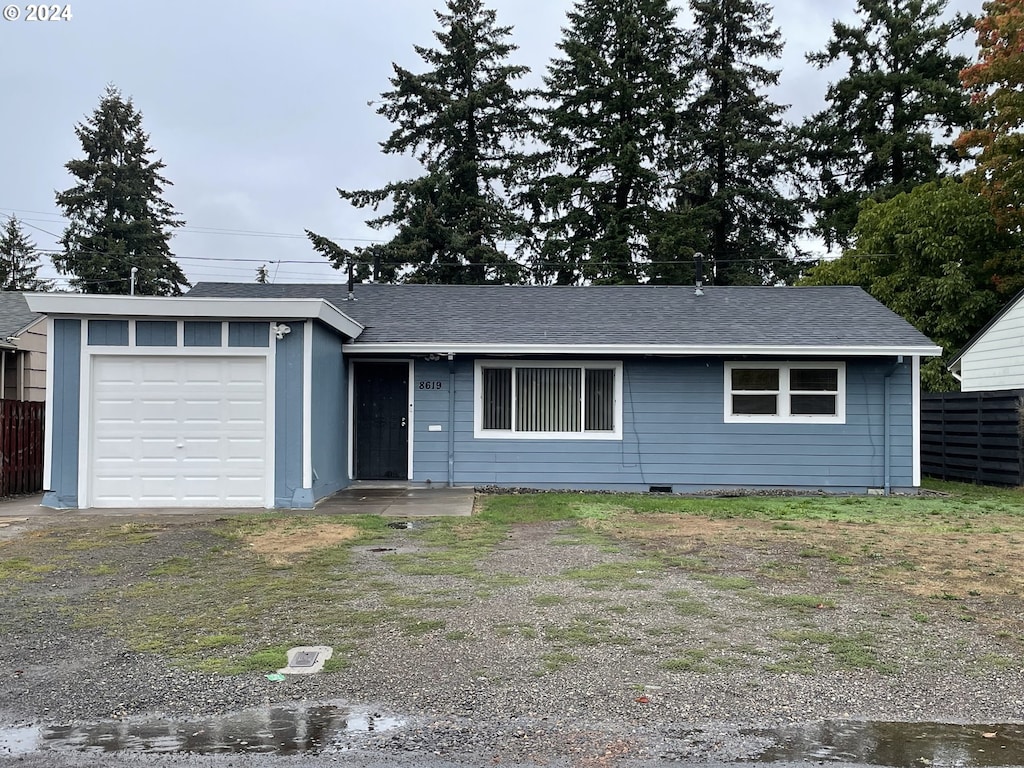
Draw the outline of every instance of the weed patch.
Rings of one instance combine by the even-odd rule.
[[[878,659],[874,647],[874,637],[869,633],[864,632],[851,635],[845,635],[817,630],[781,630],[773,633],[774,637],[794,648],[811,645],[823,647],[837,666],[850,669],[871,669],[881,672],[891,672],[891,667]],[[799,654],[797,658],[803,661],[803,654]]]

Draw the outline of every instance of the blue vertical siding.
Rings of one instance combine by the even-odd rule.
[[[263,322],[228,322],[228,347],[265,348],[269,346],[269,323]]]
[[[128,346],[128,320],[107,320],[89,319],[88,324],[88,342],[90,346]]]
[[[310,506],[312,501],[307,489],[303,489],[302,476],[303,434],[302,412],[303,396],[303,339],[305,330],[304,323],[295,322],[291,326],[291,332],[276,342],[275,399],[275,446],[275,507],[287,508]]]
[[[136,346],[177,346],[177,323],[173,321],[152,321],[138,320],[136,324]]]
[[[53,358],[47,362],[53,368],[51,401],[52,406],[47,414],[52,423],[51,468],[51,480],[42,502],[44,506],[55,508],[78,508],[78,453],[80,410],[81,320],[75,319],[54,319],[53,324]]]
[[[892,487],[913,486],[911,375],[910,364],[893,365],[892,361],[848,361],[847,366],[847,415],[845,424],[808,424],[796,423],[752,424],[724,422],[724,363],[720,360],[625,360],[623,368],[623,436],[621,440],[559,440],[475,439],[473,433],[473,361],[458,360],[455,395],[455,480],[456,484],[580,488],[639,489],[668,485],[680,491],[717,488],[766,487],[859,491],[883,486],[885,473],[884,378],[891,371],[891,421],[889,427]],[[436,480],[447,463],[447,391],[416,389],[414,476],[417,481]],[[436,375],[428,363],[417,362],[417,382]],[[444,424],[444,432],[428,432],[429,424]]]
[[[207,347],[218,347],[222,345],[222,323],[207,321],[185,321],[183,330],[184,340],[184,346]]]
[[[312,409],[311,439],[313,475],[313,499],[320,499],[349,485],[348,472],[348,436],[347,423],[348,405],[346,369],[342,354],[342,339],[319,324],[315,324],[313,328],[312,349],[312,379],[311,383]]]

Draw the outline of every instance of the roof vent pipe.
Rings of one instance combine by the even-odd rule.
[[[697,296],[704,296],[703,285],[703,254],[700,252],[696,252],[693,257],[695,264],[695,290],[694,294]]]
[[[353,265],[350,259],[348,263],[348,276],[347,287],[348,291],[346,299],[348,301],[355,301],[354,290],[354,286]]]

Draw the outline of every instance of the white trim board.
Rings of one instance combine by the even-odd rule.
[[[869,346],[734,345],[620,344],[567,344],[431,343],[363,343],[355,342],[342,345],[345,355],[374,354],[437,354],[443,357],[450,354],[539,355],[612,355],[616,356],[641,355],[690,357],[694,356],[815,357],[889,357],[898,355],[931,357],[941,355],[942,349],[937,346]]]
[[[291,299],[269,298],[254,299],[191,297],[112,296],[54,293],[24,294],[29,307],[33,311],[55,316],[118,318],[193,318],[231,320],[263,320],[267,321],[318,320],[346,336],[356,339],[365,327],[346,315],[328,301],[321,299]]]

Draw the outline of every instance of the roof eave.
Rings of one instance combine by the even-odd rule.
[[[328,301],[315,298],[286,299],[268,298],[222,298],[182,296],[178,297],[103,296],[79,294],[40,293],[24,295],[31,310],[52,316],[103,317],[126,317],[209,318],[255,320],[317,319],[345,336],[355,339],[363,332],[364,326],[349,317]]]
[[[353,342],[343,345],[343,351],[348,354],[436,354],[444,356],[450,354],[539,355],[597,354],[608,355],[709,356],[860,357],[875,357],[908,356],[934,357],[942,354],[942,348],[934,345],[738,345],[625,344],[539,344],[427,343],[388,342],[368,343]]]

